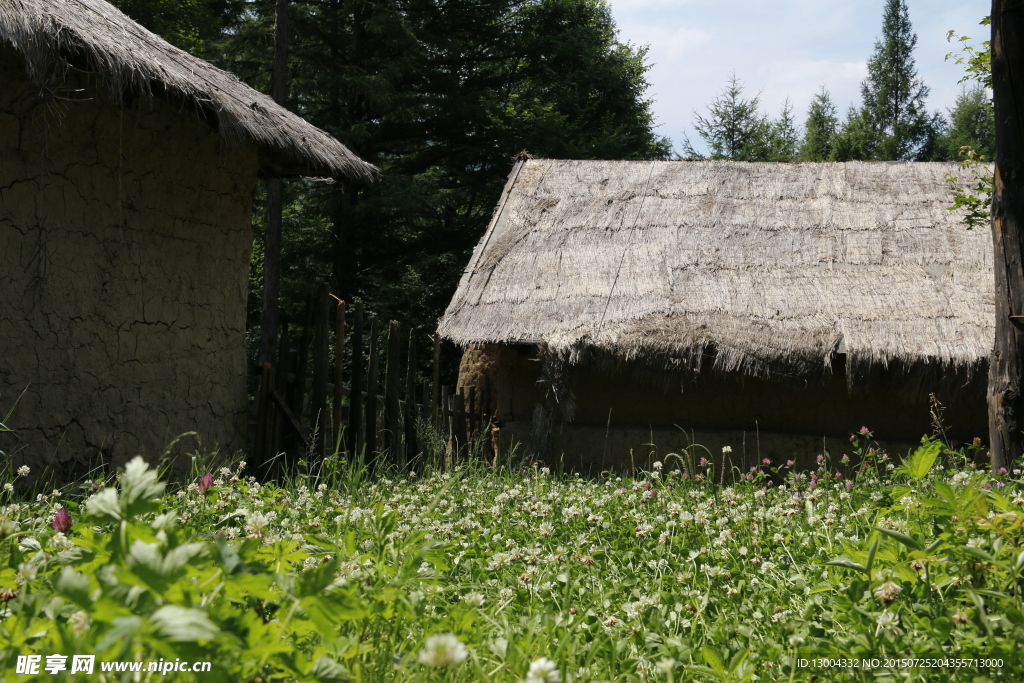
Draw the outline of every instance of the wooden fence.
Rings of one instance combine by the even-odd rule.
[[[350,308],[330,293],[324,284],[310,291],[304,324],[296,336],[284,327],[278,345],[276,367],[269,362],[262,365],[252,435],[252,460],[264,477],[276,477],[282,466],[305,455],[318,460],[336,448],[347,455],[364,454],[367,463],[390,462],[404,470],[416,466],[430,449],[442,451],[447,462],[469,453],[469,445],[480,439],[490,451],[490,394],[486,385],[479,397],[475,387],[457,392],[439,383],[440,339],[417,330],[404,331],[397,320],[384,325],[373,316],[367,316],[360,301]],[[421,347],[432,354],[430,380],[417,381],[417,354]]]

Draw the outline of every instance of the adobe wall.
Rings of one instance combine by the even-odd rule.
[[[651,449],[664,456],[696,441],[716,454],[729,445],[737,456],[744,451],[752,458],[770,457],[808,462],[824,450],[838,455],[849,450],[849,435],[864,426],[870,427],[881,442],[893,452],[904,453],[932,429],[927,397],[911,400],[900,389],[900,378],[890,377],[867,395],[849,394],[844,373],[835,373],[827,383],[798,387],[763,380],[709,373],[682,389],[640,384],[627,374],[578,369],[572,376],[577,411],[570,424],[549,407],[539,384],[541,364],[532,348],[501,346],[498,364],[498,408],[506,438],[521,443],[523,448],[562,454],[575,466],[628,464],[631,448],[636,459],[646,458]],[[987,440],[987,418],[984,397],[968,400],[939,395],[946,408],[944,422],[951,427],[949,437],[963,442],[977,436]],[[552,440],[545,445],[533,427],[536,418],[547,419]]]
[[[173,437],[188,431],[198,432],[205,447],[243,448],[246,412],[244,336],[253,200],[258,164],[254,146],[227,152],[213,127],[197,118],[194,106],[173,106],[158,99],[139,99],[121,109],[107,101],[82,77],[49,106],[38,106],[19,55],[6,45],[0,48],[0,418],[26,389],[9,424],[17,435],[0,435],[0,449],[13,456],[14,463],[39,467],[53,459],[59,476],[74,476],[99,458],[119,464],[139,453],[155,459]]]

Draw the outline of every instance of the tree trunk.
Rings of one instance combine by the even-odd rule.
[[[280,263],[283,194],[283,181],[275,176],[267,184],[267,215],[264,248],[263,300],[261,322],[260,362],[274,362],[277,333],[279,321]],[[284,106],[287,93],[287,18],[288,0],[276,0],[275,11],[275,40],[272,70],[271,95],[277,104]]]
[[[991,465],[994,471],[1009,467],[1024,451],[1024,393],[1022,389],[1022,370],[1024,366],[1024,231],[1024,131],[1022,127],[1024,108],[1024,82],[1014,76],[1016,68],[1024,79],[1024,4],[1019,0],[992,0],[992,61],[996,143],[992,220],[995,284],[995,344],[990,362],[988,395],[991,449]]]

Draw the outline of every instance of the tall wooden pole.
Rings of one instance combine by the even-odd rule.
[[[267,184],[267,215],[264,244],[263,283],[263,300],[262,304],[260,358],[261,363],[274,362],[276,338],[279,322],[280,266],[283,195],[283,183],[280,177],[273,177]],[[275,0],[274,55],[272,70],[271,95],[277,104],[284,106],[287,95],[288,22],[287,18],[288,0]]]
[[[993,0],[991,17],[993,94],[996,142],[992,220],[995,285],[995,344],[990,362],[988,392],[991,465],[994,471],[1009,467],[1024,451],[1024,329],[1024,79],[1024,2],[1020,0]]]

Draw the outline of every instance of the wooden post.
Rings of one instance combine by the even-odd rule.
[[[298,358],[295,367],[295,380],[291,388],[292,392],[288,402],[293,413],[300,422],[304,419],[305,408],[306,378],[308,369],[309,353],[313,327],[313,323],[315,288],[310,288],[307,294],[305,313],[305,324],[301,333],[298,351]]]
[[[266,456],[268,432],[267,425],[270,418],[271,405],[269,400],[272,387],[272,374],[270,362],[264,362],[261,368],[261,377],[257,411],[257,420],[254,438],[253,452],[254,468],[262,477],[266,477]]]
[[[287,329],[287,325],[282,325],[282,333],[280,337],[276,375],[273,382],[272,389],[282,394],[288,385],[288,374],[290,370],[290,362],[291,358],[290,349],[291,342]],[[269,455],[273,458],[283,451],[285,419],[280,410],[276,409],[276,405],[272,403],[275,407],[270,412],[273,416],[273,426],[269,443]],[[268,471],[268,478],[275,478],[280,469],[279,464],[271,464]]]
[[[477,403],[476,386],[469,386],[468,411],[468,419],[469,441],[474,440],[479,424],[479,416],[477,412]]]
[[[450,398],[449,389],[446,385],[440,387],[440,392],[435,391],[435,396],[440,396],[435,413],[436,424],[449,452],[452,447],[452,443],[453,432],[450,417]]]
[[[314,439],[312,443],[313,457],[322,459],[324,455],[330,417],[327,407],[328,351],[329,346],[328,333],[328,322],[330,306],[328,285],[323,284],[318,287],[313,301],[314,325],[312,360],[313,372],[311,394],[310,428]]]
[[[343,433],[342,409],[343,399],[343,377],[346,322],[345,318],[346,306],[344,300],[339,300],[335,309],[334,377],[333,402],[333,441],[329,448],[341,450],[345,447],[339,438]]]
[[[1018,0],[993,0],[991,17],[992,81],[995,124],[995,166],[991,213],[994,251],[995,299],[995,343],[989,365],[988,405],[989,410],[990,463],[993,471],[1010,467],[1024,452],[1024,311],[1024,85],[1016,74],[1024,78],[1024,9]]]
[[[466,433],[465,399],[463,393],[463,388],[459,387],[459,393],[452,396],[453,408],[453,427],[455,447],[458,453],[458,457],[461,461],[465,451],[467,442]]]
[[[377,419],[378,399],[377,395],[378,387],[378,355],[377,322],[375,318],[370,324],[370,343],[368,367],[368,374],[365,408],[365,444],[367,462],[375,462],[377,455]]]
[[[443,421],[438,409],[447,406],[440,401],[439,389],[440,385],[439,381],[440,373],[440,338],[436,331],[431,338],[433,345],[432,374],[432,391],[431,412],[436,428],[442,428]]]
[[[399,321],[390,321],[387,340],[387,355],[385,369],[384,408],[384,447],[387,452],[391,462],[401,465],[401,430],[400,391],[401,328]]]
[[[406,367],[407,368],[405,394],[404,425],[405,429],[404,448],[406,463],[418,454],[416,429],[418,414],[416,396],[416,353],[415,330],[411,328],[408,337],[408,347]]]
[[[422,404],[419,406],[420,410],[419,416],[421,421],[427,423],[430,418],[430,402],[431,390],[429,380],[423,380],[422,385]]]
[[[356,457],[364,440],[360,434],[364,416],[363,399],[363,306],[362,302],[356,302],[353,323],[352,352],[352,370],[349,399],[349,422],[347,436],[347,441],[350,457]]]

